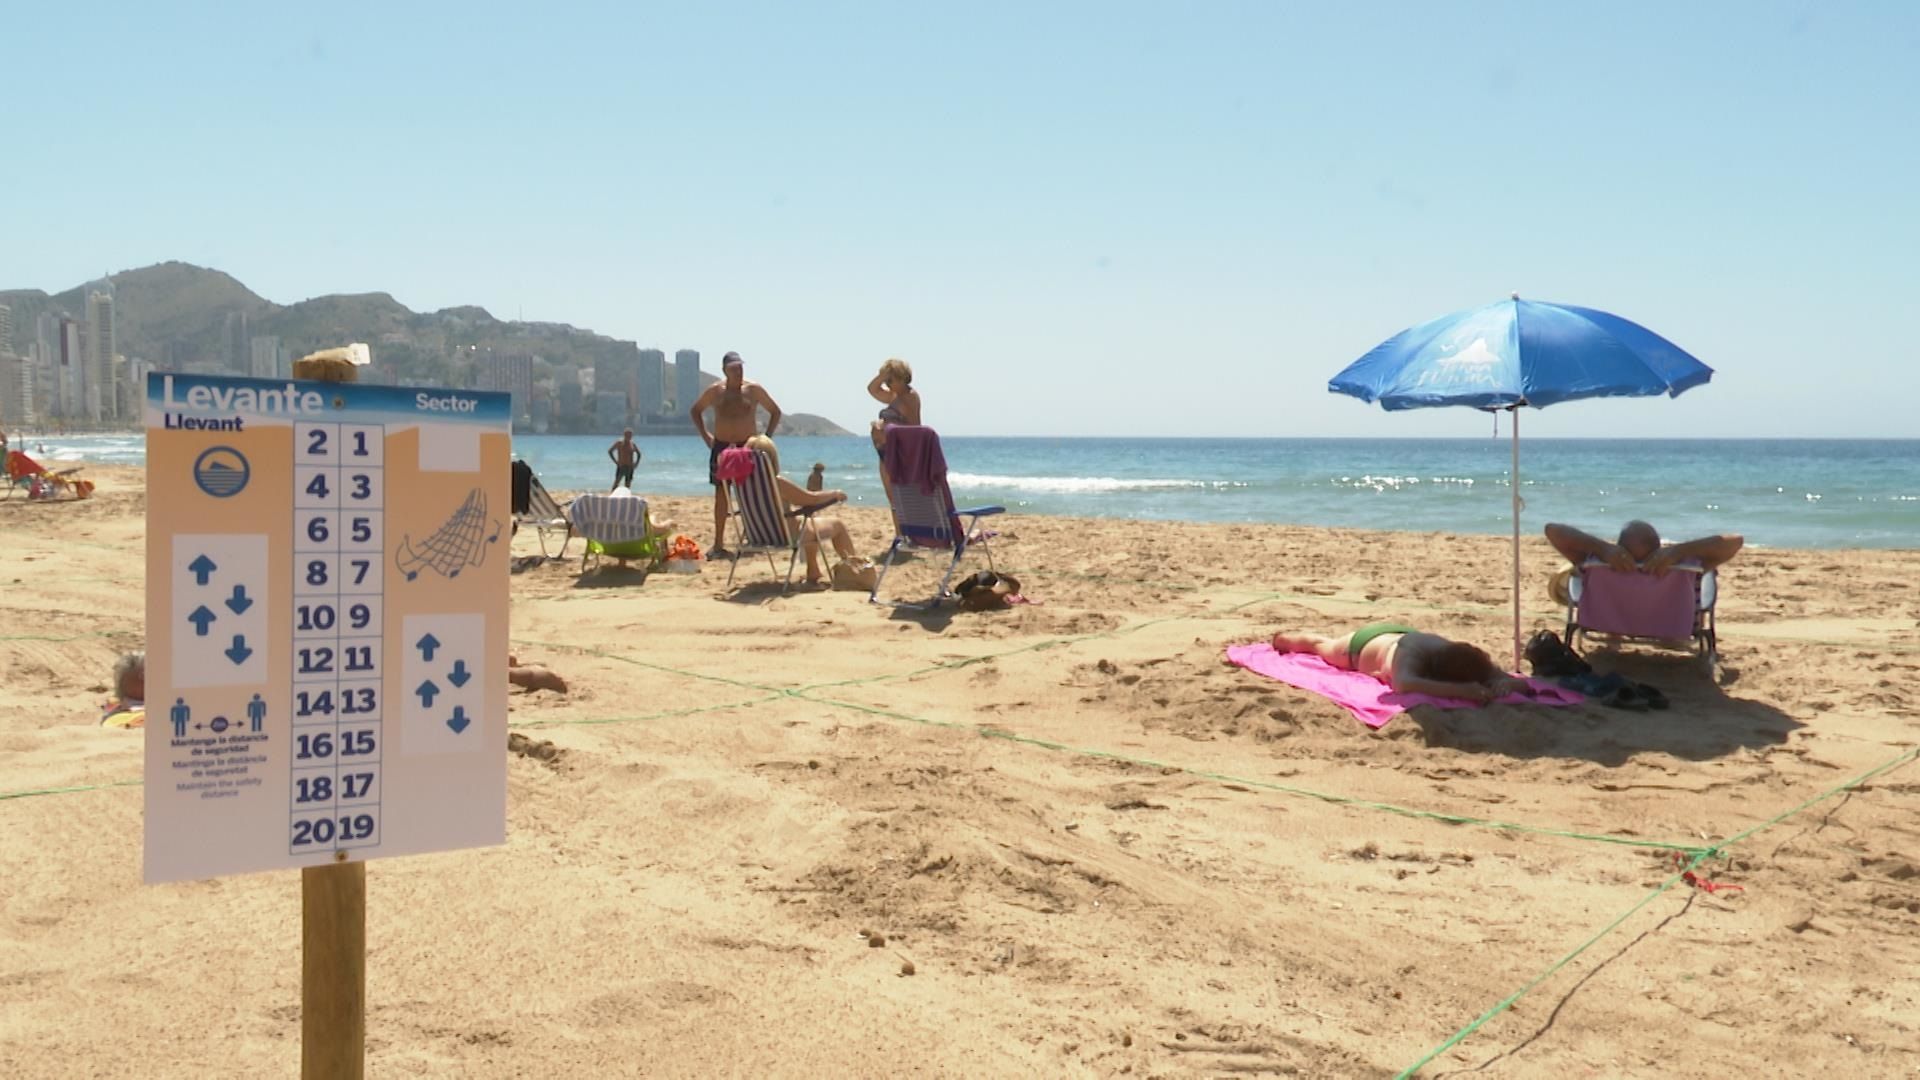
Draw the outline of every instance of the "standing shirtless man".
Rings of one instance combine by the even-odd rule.
[[[635,468],[642,455],[639,449],[633,441],[634,435],[632,428],[624,429],[622,438],[609,447],[608,454],[615,467],[614,481],[611,490],[618,490],[624,483],[630,490],[634,480]]]
[[[724,546],[727,502],[723,485],[717,475],[718,459],[725,449],[745,446],[747,440],[758,434],[757,410],[764,407],[769,415],[765,434],[770,437],[775,433],[783,413],[762,385],[743,379],[743,361],[736,352],[727,352],[723,359],[724,381],[705,388],[692,404],[691,416],[700,435],[710,446],[709,479],[714,488],[715,543],[705,556],[708,560],[729,555]],[[704,414],[710,408],[714,411],[713,429],[709,433]]]

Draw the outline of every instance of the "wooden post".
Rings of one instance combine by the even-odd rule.
[[[365,863],[344,862],[302,869],[302,1011],[301,1080],[363,1080],[365,1060]],[[304,357],[293,365],[293,377],[334,382],[357,382],[357,368],[336,349]]]
[[[356,861],[302,869],[302,1013],[301,1080],[361,1080],[364,1074],[365,1012],[365,863]]]

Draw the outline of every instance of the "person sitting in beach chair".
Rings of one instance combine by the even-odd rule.
[[[1500,670],[1488,653],[1476,647],[1395,623],[1379,622],[1339,637],[1280,632],[1272,636],[1272,648],[1278,653],[1314,653],[1334,668],[1368,675],[1398,691],[1486,704],[1508,694],[1531,694],[1530,685]]]
[[[1649,522],[1634,520],[1622,527],[1615,542],[1610,543],[1569,525],[1550,523],[1544,529],[1546,539],[1577,569],[1593,559],[1622,572],[1644,572],[1659,578],[1682,563],[1693,562],[1703,571],[1714,570],[1737,555],[1744,545],[1744,538],[1738,535],[1713,535],[1677,544],[1664,544],[1657,530]]]
[[[764,553],[770,557],[783,549],[791,552],[787,580],[789,584],[801,550],[807,558],[807,586],[816,588],[823,584],[822,549],[829,545],[842,560],[857,558],[857,552],[844,522],[816,517],[819,511],[847,499],[846,492],[834,489],[811,492],[781,475],[778,446],[765,434],[749,437],[744,448],[724,451],[719,467],[741,536],[727,582],[730,589],[739,554]]]
[[[675,524],[671,521],[655,522],[650,517],[647,500],[636,496],[629,488],[621,487],[609,494],[584,494],[575,498],[568,509],[573,531],[587,542],[581,568],[583,572],[600,557],[615,559],[623,569],[631,560],[644,560],[649,567],[663,561],[665,542]]]
[[[1549,523],[1545,535],[1573,565],[1557,574],[1548,587],[1553,598],[1567,609],[1566,645],[1575,648],[1584,635],[1601,634],[1617,640],[1685,644],[1696,649],[1711,667],[1717,663],[1717,568],[1742,550],[1743,538],[1736,535],[1711,536],[1675,545],[1663,545],[1652,525],[1634,520],[1622,529],[1617,542],[1610,544],[1570,526]]]
[[[53,499],[66,495],[76,499],[89,498],[95,487],[90,481],[73,478],[82,469],[78,467],[56,471],[49,470],[23,452],[15,450],[5,454],[5,469],[9,484],[7,495],[11,496],[15,488],[26,487],[29,499]]]
[[[566,549],[573,535],[571,525],[566,515],[526,462],[516,459],[512,464],[512,482],[511,491],[514,531],[524,524],[535,528],[543,557],[547,555],[546,543],[549,533],[558,533],[563,538],[559,550],[549,557],[556,559],[564,558]]]

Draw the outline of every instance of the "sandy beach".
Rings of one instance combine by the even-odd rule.
[[[1596,664],[1662,687],[1669,712],[1518,706],[1406,714],[1372,733],[1334,704],[1224,663],[1223,649],[1288,628],[1342,632],[1370,619],[1401,619],[1505,653],[1509,544],[1501,537],[1007,516],[994,555],[1041,604],[995,613],[900,614],[847,592],[781,594],[764,561],[740,566],[744,589],[723,598],[724,567],[696,576],[581,571],[575,557],[512,578],[514,651],[568,679],[571,693],[514,691],[507,846],[369,864],[369,1071],[374,1076],[1392,1076],[1418,1063],[1518,992],[1525,993],[1427,1062],[1419,1076],[1910,1076],[1920,1071],[1920,707],[1920,552],[1747,550],[1722,574],[1720,679],[1683,654],[1630,649]],[[0,1076],[249,1077],[293,1075],[299,1058],[299,886],[290,872],[156,888],[140,885],[140,735],[97,726],[114,656],[143,643],[141,471],[94,467],[97,497],[74,505],[0,504]],[[1530,522],[1526,620],[1559,628],[1545,586],[1554,555]],[[658,509],[707,541],[707,501],[669,498]],[[927,594],[939,569],[925,556],[895,572],[900,594]],[[881,511],[846,513],[863,550],[882,546]],[[1675,863],[1715,848],[1687,882]]]

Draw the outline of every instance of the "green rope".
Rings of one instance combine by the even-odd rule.
[[[1504,1011],[1539,984],[1556,973],[1631,917],[1678,883],[1707,857],[1707,852],[1697,852],[1684,869],[1678,871],[1594,935],[1562,957],[1525,985],[1496,1004],[1444,1042],[1396,1075],[1395,1080],[1407,1080],[1436,1057],[1457,1045]]]
[[[101,630],[66,636],[42,635],[0,635],[0,642],[30,642],[63,643],[106,637],[127,636],[137,635],[138,631],[126,630]]]
[[[785,693],[783,688],[775,686],[685,670],[604,651],[595,648],[565,643],[552,643],[516,637],[510,640],[518,645],[565,650],[615,661],[647,669],[694,679],[776,694]]]
[[[121,787],[142,785],[143,779],[134,779],[92,784],[0,792],[0,801],[48,795],[93,791]]]
[[[672,718],[676,718],[751,706],[784,699],[787,695],[783,693],[774,693],[762,697],[723,704],[664,711],[640,715],[570,719],[530,720],[518,723],[508,723],[509,730],[564,726],[602,725],[641,722]]]
[[[1683,854],[1691,853],[1693,857],[1688,864],[1623,914],[1511,995],[1501,1001],[1400,1073],[1395,1080],[1406,1080],[1437,1056],[1458,1044],[1601,939],[1708,859],[1723,854],[1728,847],[1785,821],[1813,806],[1843,792],[1853,790],[1871,779],[1920,757],[1920,746],[1906,751],[1863,773],[1716,844],[1701,848],[1675,848]]]
[[[1503,831],[1560,837],[1650,850],[1673,850],[1705,856],[1707,849],[1695,845],[1595,834],[1431,811],[1329,793],[1302,787],[1237,776],[1093,748],[1076,747],[995,728],[954,721],[932,719],[863,704],[813,696],[802,690],[789,693],[793,698],[932,727],[973,731],[980,736],[1085,757],[1168,771],[1217,782],[1267,790],[1337,805],[1381,811],[1405,817]]]

